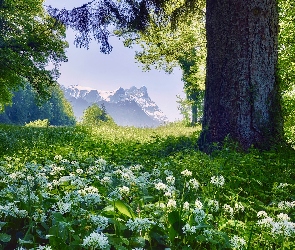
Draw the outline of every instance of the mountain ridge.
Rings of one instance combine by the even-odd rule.
[[[95,89],[78,85],[72,85],[68,87],[61,86],[67,100],[72,104],[75,115],[77,119],[81,119],[84,110],[88,107],[95,103],[105,106],[107,113],[109,113],[117,124],[123,126],[150,127],[158,126],[169,121],[167,118],[159,108],[155,102],[151,100],[148,94],[147,88],[144,86],[137,88],[135,86],[125,89],[121,87],[115,90],[109,91]]]

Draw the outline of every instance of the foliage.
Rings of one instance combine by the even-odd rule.
[[[3,109],[6,104],[11,103],[12,91],[15,91],[24,86],[26,82],[29,82],[36,92],[42,97],[46,97],[51,91],[47,87],[55,84],[55,79],[59,76],[58,69],[60,63],[66,61],[66,58],[64,50],[67,46],[67,42],[65,42],[65,27],[47,14],[43,7],[43,0],[22,0],[18,1],[2,0],[0,3],[0,30],[1,34],[0,41],[0,109]],[[51,69],[47,67],[50,63]]]
[[[295,203],[294,190],[295,186],[294,151],[286,148],[276,152],[261,152],[253,150],[248,154],[236,152],[233,144],[227,144],[224,149],[209,156],[194,149],[200,128],[183,127],[180,122],[153,129],[127,128],[105,125],[89,127],[34,127],[0,126],[1,143],[0,186],[0,247],[14,249],[18,247],[42,249],[49,246],[53,249],[165,249],[293,249],[295,240]]]
[[[59,85],[55,85],[48,88],[50,94],[47,100],[38,101],[38,95],[33,89],[30,84],[26,84],[23,89],[13,92],[12,104],[11,106],[7,106],[2,114],[0,114],[0,121],[3,123],[23,125],[32,121],[43,119],[48,119],[51,125],[75,125],[75,120],[74,114],[70,104],[65,98],[62,90],[61,90]]]
[[[84,110],[82,119],[82,123],[83,125],[92,126],[96,126],[100,124],[108,122],[110,124],[114,124],[114,121],[111,116],[107,114],[105,107],[102,103],[101,107],[99,107],[96,103],[94,103],[85,110]]]
[[[39,120],[41,119],[33,121],[32,121],[24,125],[27,127],[45,127],[45,128],[49,126],[50,124],[48,120],[49,119]]]
[[[184,83],[184,91],[191,106],[192,118],[191,120],[192,124],[199,122],[202,116],[203,93],[204,89],[205,79],[206,41],[205,34],[205,2],[201,1],[196,7],[196,10],[187,14],[186,18],[181,19],[175,24],[175,20],[171,19],[171,15],[181,6],[181,2],[167,1],[164,8],[168,15],[166,18],[152,13],[150,16],[150,23],[147,29],[138,32],[134,35],[134,31],[126,29],[117,30],[116,34],[124,38],[124,42],[125,46],[139,45],[140,50],[136,52],[135,59],[143,64],[143,70],[150,70],[151,67],[171,73],[174,67],[178,66],[183,70],[182,79]]]

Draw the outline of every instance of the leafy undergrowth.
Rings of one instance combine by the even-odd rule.
[[[198,151],[196,146],[200,128],[187,128],[178,123],[154,129],[123,128],[114,126],[86,127],[34,127],[0,126],[0,249],[247,249],[293,249],[295,245],[295,156],[293,149],[283,148],[275,151],[261,152],[254,150],[247,154],[237,152],[226,147],[210,156]]]

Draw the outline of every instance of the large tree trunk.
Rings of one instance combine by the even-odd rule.
[[[277,0],[207,0],[206,15],[207,47],[207,68],[203,128],[199,143],[201,149],[210,151],[210,145],[221,144],[228,137],[239,143],[242,148],[246,150],[252,145],[261,148],[267,148],[273,143],[281,139],[282,131],[282,122],[278,84],[276,78],[277,50],[278,21]]]

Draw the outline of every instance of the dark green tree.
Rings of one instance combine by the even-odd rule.
[[[99,104],[94,103],[85,110],[84,109],[82,120],[82,124],[85,125],[90,126],[94,126],[101,125],[106,123],[111,124],[115,124],[115,123],[111,116],[107,114],[104,104],[102,104],[100,108],[98,105]]]
[[[14,92],[11,105],[6,107],[4,112],[0,114],[0,122],[3,123],[23,125],[32,121],[47,119],[51,125],[57,125],[55,126],[66,125],[70,125],[70,126],[75,124],[75,119],[73,111],[70,103],[66,100],[62,91],[58,85],[52,86],[50,88],[51,94],[49,98],[45,101],[39,102],[37,94],[30,84],[26,84],[24,88]]]
[[[29,82],[31,85],[41,97],[46,97],[50,92],[48,87],[55,84],[55,80],[59,75],[58,69],[60,63],[66,61],[65,49],[68,45],[65,39],[65,27],[59,22],[48,15],[43,6],[44,0],[20,0],[16,1],[8,0],[1,0],[0,3],[0,93],[0,109],[3,109],[5,105],[11,102],[12,92],[19,89],[19,87],[24,87],[25,82]],[[50,64],[50,67],[46,67]]]

